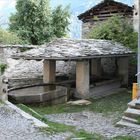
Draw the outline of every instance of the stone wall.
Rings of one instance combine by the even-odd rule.
[[[4,50],[4,48],[0,48],[0,63],[5,63]]]
[[[94,24],[91,20],[90,22],[82,23],[82,38],[87,38],[88,33],[92,30],[91,29],[98,25],[101,26],[99,25],[103,23],[100,21],[94,22]]]

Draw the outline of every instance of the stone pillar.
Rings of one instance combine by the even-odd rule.
[[[121,80],[122,87],[123,86],[128,86],[128,76],[129,72],[128,74],[129,64],[129,58],[127,57],[120,57],[122,58],[117,58],[118,70],[118,75],[120,76]]]
[[[2,77],[0,75],[0,101],[6,101],[8,99],[7,94],[7,84],[2,83]]]
[[[51,84],[55,83],[55,77],[56,65],[56,61],[52,60],[44,60],[43,65],[43,82],[46,83]]]
[[[95,75],[99,77],[101,77],[102,73],[101,61],[100,57],[99,59],[92,59],[91,62],[91,75]]]
[[[81,61],[77,61],[76,66],[76,87],[77,95],[75,95],[79,98],[89,98],[89,60],[83,60]]]

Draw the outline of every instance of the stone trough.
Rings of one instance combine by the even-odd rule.
[[[67,102],[67,88],[62,86],[48,85],[42,85],[40,86],[31,86],[23,88],[12,90],[8,92],[8,96],[9,100],[13,101],[11,102],[20,103],[28,104],[35,103],[41,103],[56,104],[63,103]]]

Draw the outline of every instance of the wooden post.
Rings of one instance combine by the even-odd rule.
[[[56,61],[48,60],[44,60],[43,65],[43,79],[44,83],[48,83],[51,84],[55,83],[55,77],[56,65]]]
[[[81,61],[77,61],[76,66],[76,87],[77,95],[75,95],[79,98],[89,98],[89,60],[83,60]]]
[[[128,71],[129,67],[128,68],[129,64],[129,58],[127,57],[120,57],[122,58],[117,58],[118,70],[118,74],[121,78],[121,85],[124,86],[128,86],[128,73],[129,75]]]

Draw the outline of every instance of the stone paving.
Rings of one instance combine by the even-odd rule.
[[[67,125],[72,125],[77,127],[77,129],[83,129],[87,131],[88,132],[100,134],[106,137],[110,138],[118,136],[133,136],[138,138],[138,140],[140,140],[140,129],[139,131],[133,128],[119,127],[115,127],[114,125],[113,116],[111,117],[107,117],[103,116],[101,113],[95,113],[88,111],[82,111],[84,112],[77,113],[59,114],[45,115],[45,117],[49,119],[51,121],[57,122],[59,123],[63,123]]]
[[[52,135],[48,135],[42,132],[36,127],[35,126],[32,121],[25,118],[15,110],[6,105],[1,105],[0,108],[0,140],[65,140],[71,135],[68,133],[61,133]]]

